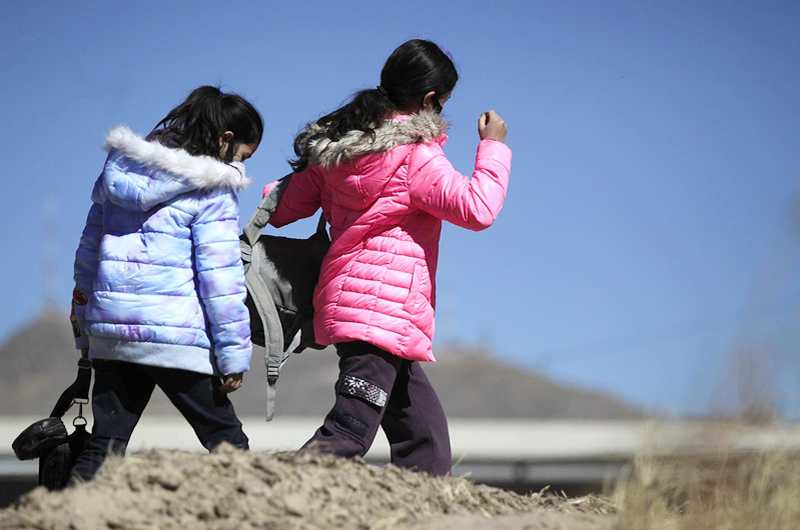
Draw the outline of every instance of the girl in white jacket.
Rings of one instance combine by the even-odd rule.
[[[248,183],[242,162],[256,151],[263,133],[263,120],[253,106],[243,98],[206,85],[193,91],[184,103],[173,109],[147,138],[141,138],[125,127],[115,127],[107,136],[108,159],[92,193],[92,205],[75,259],[73,317],[77,347],[94,362],[95,376],[92,404],[95,428],[73,469],[74,479],[91,480],[109,451],[122,454],[156,384],[191,424],[202,444],[209,450],[224,441],[245,449],[249,442],[226,394],[239,388],[252,353],[244,277],[239,246],[238,202],[234,193]]]

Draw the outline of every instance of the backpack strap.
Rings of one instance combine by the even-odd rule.
[[[326,220],[324,216],[324,213],[320,213],[320,219],[319,217],[316,233],[321,233],[327,236],[327,232],[326,228],[327,224]]]
[[[281,367],[286,361],[291,353],[284,348],[283,330],[278,311],[268,289],[259,272],[260,265],[265,261],[260,247],[256,245],[291,180],[292,173],[279,180],[262,200],[257,209],[243,229],[243,237],[240,244],[245,270],[245,282],[248,293],[252,298],[257,312],[262,322],[265,336],[265,363],[267,371],[267,407],[266,420],[270,421],[274,414],[276,390],[275,386],[279,376]],[[321,215],[316,232],[325,231],[326,223],[324,215]]]
[[[253,301],[258,314],[263,326],[265,338],[265,356],[264,360],[267,371],[267,421],[271,420],[274,412],[275,400],[275,385],[279,375],[280,367],[288,355],[284,356],[282,327],[277,309],[265,283],[258,272],[258,265],[261,261],[260,253],[258,247],[254,247],[251,265],[246,266],[245,279],[246,288]]]
[[[246,225],[243,230],[246,241],[250,247],[255,245],[275,210],[285,190],[288,186],[292,178],[292,174],[288,174],[276,182],[267,195],[263,198],[256,211]]]
[[[283,193],[291,180],[292,175],[289,174],[277,182],[263,199],[243,230],[243,237],[240,243],[245,270],[245,283],[263,326],[265,337],[265,363],[267,371],[267,409],[266,418],[268,422],[273,418],[275,403],[275,387],[283,357],[283,336],[281,324],[277,309],[266,285],[259,274],[259,264],[263,263],[260,249],[256,244],[278,204]]]

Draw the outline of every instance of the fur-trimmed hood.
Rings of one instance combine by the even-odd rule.
[[[438,114],[427,111],[416,114],[385,120],[378,128],[374,129],[374,139],[367,133],[357,130],[351,131],[337,141],[332,141],[326,138],[313,139],[309,143],[310,159],[312,163],[323,167],[330,168],[364,155],[386,152],[400,145],[431,142],[438,139],[445,134],[449,124]],[[305,130],[311,138],[318,137],[324,134],[326,128],[315,123],[310,123]]]
[[[104,147],[110,153],[103,172],[95,189],[95,194],[104,194],[114,203],[127,209],[145,211],[180,194],[196,190],[214,190],[218,189],[243,190],[251,180],[246,176],[244,165],[240,163],[225,163],[211,157],[191,155],[184,150],[167,147],[155,141],[149,142],[125,126],[118,126],[111,129],[107,135]],[[97,200],[103,200],[98,195]]]

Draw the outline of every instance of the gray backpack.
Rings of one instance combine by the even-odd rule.
[[[321,215],[315,233],[307,239],[296,239],[262,234],[292,176],[291,174],[278,181],[262,201],[244,229],[240,241],[245,273],[245,281],[248,294],[246,303],[250,311],[252,343],[265,347],[265,362],[267,370],[267,421],[272,420],[275,404],[275,387],[281,368],[292,352],[298,353],[307,347],[322,349],[314,340],[312,320],[313,316],[313,292],[319,277],[321,263],[330,245],[330,239],[327,233],[325,218]]]

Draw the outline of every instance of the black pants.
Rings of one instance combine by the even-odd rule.
[[[155,367],[116,361],[93,360],[95,379],[92,396],[92,407],[94,422],[92,434],[78,458],[71,474],[87,482],[93,477],[109,452],[123,455],[133,431],[153,392],[156,384],[160,387],[193,428],[203,446],[209,451],[225,440],[238,448],[248,449],[248,440],[229,400],[219,389],[222,383],[218,377],[177,369]]]
[[[379,426],[383,428],[390,445],[392,464],[438,475],[448,475],[451,470],[451,450],[446,418],[438,397],[423,371],[420,363],[403,359],[365,342],[350,342],[336,345],[339,360],[339,378],[336,384],[336,402],[321,426],[304,447],[313,447],[322,452],[348,457],[363,456],[371,446]]]

